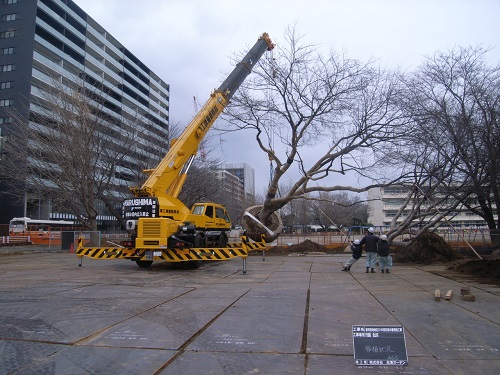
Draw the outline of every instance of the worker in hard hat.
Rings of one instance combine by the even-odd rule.
[[[351,268],[353,264],[357,262],[360,258],[362,253],[362,245],[360,244],[360,240],[356,240],[353,242],[351,242],[351,247],[352,255],[351,257],[346,263],[342,270],[348,272]]]
[[[392,264],[390,261],[389,246],[388,240],[386,235],[381,235],[379,239],[378,246],[378,253],[379,265],[382,273],[390,273],[390,269]]]
[[[361,239],[360,244],[364,245],[364,249],[366,254],[366,273],[375,273],[375,269],[374,271],[377,255],[377,244],[379,239],[374,233],[374,228],[370,227],[367,234]]]

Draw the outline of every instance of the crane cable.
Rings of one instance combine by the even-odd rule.
[[[350,235],[345,233],[340,227],[336,225],[333,221],[319,206],[314,200],[310,199],[307,200],[309,200],[313,203],[320,212],[334,225],[347,239],[348,242],[350,238]]]
[[[269,142],[268,146],[271,151],[268,155],[270,164],[269,177],[269,182],[268,186],[270,186],[274,177],[275,170],[274,172],[272,153],[274,153],[275,140],[274,137],[274,124],[271,122],[269,130]],[[272,79],[276,78],[276,70],[274,64],[275,60],[274,55],[274,48],[267,56],[266,54],[266,59],[270,62],[270,66],[272,70]],[[269,99],[272,94],[271,88],[269,85],[267,95]]]

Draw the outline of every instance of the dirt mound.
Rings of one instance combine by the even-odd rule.
[[[398,247],[393,253],[394,261],[401,263],[432,264],[438,262],[447,262],[462,258],[462,255],[452,249],[441,236],[431,232],[424,232],[416,236],[406,247]]]
[[[289,252],[301,252],[305,253],[314,252],[327,252],[327,251],[326,247],[318,244],[310,240],[305,240],[305,241],[299,244],[293,245],[288,247]]]
[[[319,252],[328,253],[332,252],[332,249],[326,247],[318,244],[308,239],[301,243],[288,246],[277,246],[269,248],[266,254],[278,254],[280,255],[285,254],[296,253],[305,254],[315,252]]]
[[[494,281],[500,284],[500,259],[485,259],[483,260],[477,259],[460,263],[449,268],[450,269],[459,272],[463,274],[474,275],[481,279],[484,281]]]

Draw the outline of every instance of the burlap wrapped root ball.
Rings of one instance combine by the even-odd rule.
[[[268,243],[274,241],[278,237],[281,232],[283,228],[283,224],[281,218],[277,212],[273,212],[267,222],[263,223],[273,234],[269,233],[269,231],[265,229],[263,225],[247,215],[244,215],[242,219],[242,226],[246,233],[249,238],[255,241],[261,241],[261,235],[264,234],[265,236],[265,241]],[[257,218],[262,209],[263,205],[256,205],[258,206],[253,206],[246,209],[246,212]]]

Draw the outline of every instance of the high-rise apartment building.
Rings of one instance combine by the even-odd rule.
[[[211,198],[217,202],[224,205],[229,214],[233,224],[240,224],[240,220],[246,208],[254,204],[255,200],[255,186],[254,169],[245,163],[229,164],[221,165],[215,172],[220,185],[218,192]]]
[[[127,132],[129,124],[133,122],[136,129],[136,146],[130,153],[115,175],[116,186],[130,185],[130,176],[139,166],[134,164],[138,160],[163,154],[157,150],[165,150],[168,137],[169,107],[169,86],[164,82],[141,61],[71,0],[0,0],[0,114],[0,140],[9,141],[19,125],[11,115],[12,111],[21,113],[25,122],[36,122],[40,115],[43,91],[50,91],[55,76],[63,84],[77,77],[95,92],[101,90],[98,94],[104,103],[102,107],[104,121],[110,129],[115,129],[119,132]],[[36,186],[25,186],[25,202],[10,200],[5,192],[8,187],[4,178],[0,177],[0,223],[7,223],[13,217],[27,216],[44,219],[58,218],[62,215],[52,210],[49,198],[36,196]],[[0,152],[0,163],[10,156]],[[28,147],[27,143],[18,142],[15,147]],[[107,215],[104,209],[101,216]]]
[[[214,196],[216,202],[224,205],[230,217],[233,224],[239,223],[240,219],[243,214],[245,207],[245,199],[244,186],[243,182],[239,177],[225,169],[219,169],[215,171],[216,176],[220,183],[220,187],[218,192]]]
[[[242,181],[245,195],[244,198],[247,201],[252,203],[255,198],[255,172],[252,167],[245,163],[235,163],[231,164],[226,164],[221,168],[238,177]]]

